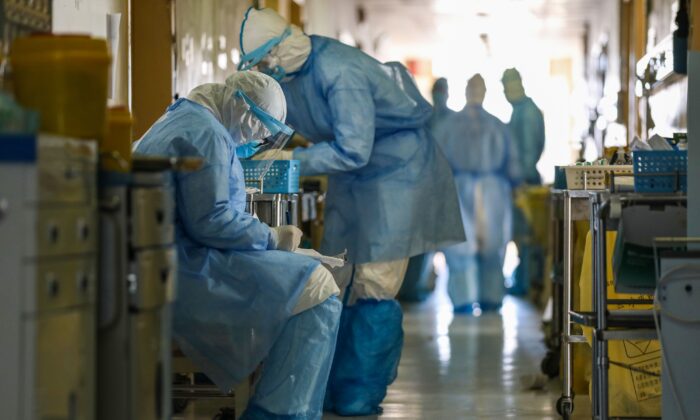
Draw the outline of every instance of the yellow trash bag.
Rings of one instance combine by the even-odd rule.
[[[520,209],[532,228],[533,236],[531,240],[545,248],[549,240],[550,204],[549,199],[550,191],[550,187],[546,186],[527,186],[516,189],[514,203]]]
[[[586,220],[576,220],[573,226],[573,250],[572,261],[573,269],[571,290],[572,298],[572,308],[577,311],[581,310],[581,295],[578,282],[580,279],[582,267],[585,263],[584,254],[587,235],[590,229],[590,223]],[[589,385],[591,374],[592,355],[590,346],[586,346],[579,344],[571,345],[572,351],[573,390],[576,395],[586,395],[589,391]],[[572,334],[581,334],[580,327],[573,325],[572,330]],[[586,264],[590,265],[590,258]]]
[[[649,372],[660,374],[661,362],[660,346],[658,340],[627,340],[623,341],[609,341],[609,416],[648,417],[661,417],[661,378],[643,372]],[[592,240],[589,232],[586,238],[584,257],[579,285],[582,311],[592,311],[592,252]],[[607,232],[607,299],[652,299],[652,296],[642,296],[635,294],[623,294],[614,292],[612,264],[616,232]],[[649,309],[652,305],[638,304],[617,304],[608,306],[610,310],[631,309]],[[592,328],[583,328],[588,341],[592,346]]]

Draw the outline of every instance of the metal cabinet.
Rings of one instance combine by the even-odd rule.
[[[127,175],[119,173],[100,173],[100,225],[101,229],[100,252],[100,310],[98,350],[98,419],[103,420],[164,420],[170,418],[170,361],[171,339],[169,319],[169,304],[173,301],[177,268],[174,244],[174,201],[169,172],[156,170],[148,172],[133,172]]]
[[[3,291],[0,295],[0,332],[5,344],[0,347],[0,399],[4,414],[12,419],[42,419],[46,418],[95,419],[95,317],[97,284],[96,267],[97,221],[95,179],[98,147],[94,141],[78,140],[48,135],[34,136],[0,138],[0,235],[0,261]]]

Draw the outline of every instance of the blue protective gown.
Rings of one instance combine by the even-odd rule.
[[[288,105],[288,123],[315,144],[309,148],[295,150],[294,158],[300,160],[302,175],[329,174],[329,181],[324,220],[323,253],[331,255],[348,250],[348,260],[354,264],[388,261],[406,258],[464,240],[458,200],[449,166],[426,128],[432,108],[421,96],[405,69],[396,63],[382,64],[357,49],[325,37],[311,36],[311,54],[293,79],[281,83]],[[388,386],[395,378],[403,341],[401,308],[395,300],[359,299],[355,304],[344,308],[335,358],[328,385],[325,408],[343,415],[366,415],[378,413]]]
[[[530,98],[526,96],[518,101],[512,103],[513,109],[511,117],[508,126],[513,136],[516,145],[517,157],[523,176],[523,180],[526,184],[537,185],[541,184],[541,178],[536,166],[543,152],[545,143],[545,133],[543,113],[540,110]]]
[[[398,296],[399,300],[406,302],[418,302],[422,301],[428,297],[431,291],[430,278],[433,272],[433,262],[434,252],[429,252],[411,257],[406,273],[405,277]],[[455,113],[444,103],[435,103],[431,117],[428,126],[431,133],[449,116]]]
[[[323,254],[334,255],[347,250],[350,263],[380,262],[405,258],[435,249],[446,244],[463,241],[457,197],[444,187],[454,184],[448,165],[425,128],[432,109],[412,85],[404,82],[404,88],[392,77],[393,67],[384,65],[357,49],[325,37],[311,36],[312,48],[309,58],[294,78],[281,84],[288,102],[288,122],[303,135],[316,144],[309,148],[295,150],[294,158],[300,160],[302,175],[329,174],[329,182],[324,222]]]
[[[446,104],[435,104],[433,110],[429,123],[429,128],[434,131],[438,125],[448,117],[454,114],[455,112],[448,108]]]
[[[506,247],[511,237],[511,200],[512,186],[519,181],[520,176],[513,143],[506,127],[503,123],[479,106],[468,105],[465,109],[446,118],[436,129],[436,138],[446,155],[454,174],[459,195],[467,242],[443,249],[449,269],[449,280],[448,291],[456,310],[476,303],[493,307],[500,305],[504,290],[503,265]]]
[[[525,97],[512,104],[513,110],[510,121],[508,125],[515,139],[519,161],[523,172],[523,179],[526,185],[541,185],[541,176],[537,170],[536,165],[542,154],[545,143],[545,131],[543,114],[530,97]],[[515,272],[511,293],[523,295],[527,292],[532,281],[543,277],[544,263],[544,251],[532,243],[533,230],[520,208],[513,207],[513,239],[518,247],[520,263]]]
[[[269,227],[245,212],[245,190],[242,167],[235,154],[235,144],[227,131],[205,107],[181,98],[155,123],[138,144],[135,154],[156,156],[190,156],[204,158],[204,167],[192,173],[177,173],[175,177],[176,219],[176,242],[178,253],[178,277],[177,296],[173,310],[174,337],[185,354],[223,390],[230,390],[266,359],[264,371],[256,407],[262,413],[293,414],[299,418],[320,418],[321,398],[330,366],[342,304],[335,298],[293,317],[292,312],[306,282],[319,263],[312,259],[287,252],[272,250],[275,246]],[[309,385],[307,390],[291,392],[293,383]],[[273,346],[285,349],[275,353]]]

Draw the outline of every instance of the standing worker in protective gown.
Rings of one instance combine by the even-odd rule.
[[[431,252],[411,257],[407,270],[404,281],[399,294],[399,300],[406,302],[420,302],[427,298],[431,290],[430,285],[434,270],[433,261],[434,253]],[[433,110],[429,123],[430,131],[434,132],[441,122],[455,112],[448,108],[447,101],[449,96],[447,79],[443,78],[439,78],[434,83],[432,89]]]
[[[505,71],[502,78],[506,98],[511,104],[513,109],[510,121],[508,125],[515,139],[517,154],[523,175],[523,180],[526,185],[541,185],[541,178],[536,166],[542,154],[545,143],[545,134],[543,114],[533,101],[525,93],[520,74],[516,69],[512,68]],[[544,262],[543,250],[534,244],[534,234],[532,228],[522,212],[519,208],[513,207],[513,239],[518,248],[520,263],[515,272],[511,294],[522,295],[527,293],[532,279],[542,278]]]
[[[404,67],[394,64],[383,65],[357,49],[325,37],[305,35],[299,28],[290,25],[272,10],[250,8],[246,14],[241,29],[242,69],[257,66],[280,80],[289,105],[289,123],[314,144],[310,148],[296,149],[282,158],[299,159],[302,175],[329,174],[329,181],[324,221],[325,225],[322,252],[331,255],[346,251],[354,273],[344,297],[345,302],[335,357],[327,392],[325,407],[342,415],[366,415],[378,413],[388,385],[395,379],[403,341],[401,308],[394,299],[402,283],[409,257],[464,240],[454,183],[447,163],[425,128],[430,116],[430,106],[420,95]]]
[[[471,314],[475,311],[494,311],[500,308],[504,291],[503,266],[506,248],[511,236],[511,188],[519,182],[520,176],[513,143],[506,126],[494,116],[485,111],[482,106],[486,91],[484,80],[478,73],[469,80],[466,90],[467,104],[463,110],[447,117],[436,130],[436,138],[452,167],[459,195],[467,242],[451,246],[443,250],[449,269],[448,293],[453,303],[455,313]]]
[[[449,97],[448,88],[448,81],[444,78],[440,78],[435,81],[432,88],[433,110],[430,122],[430,127],[433,131],[447,117],[453,114],[455,112],[448,108],[447,103]]]
[[[320,419],[324,390],[330,369],[342,306],[336,296],[339,292],[331,274],[316,261],[293,253],[301,237],[301,232],[293,226],[270,228],[245,212],[245,190],[242,168],[235,152],[236,146],[280,133],[286,113],[285,99],[277,82],[260,72],[236,73],[229,81],[229,85],[208,84],[197,87],[188,96],[175,102],[141,139],[135,151],[141,155],[164,156],[193,156],[203,158],[203,167],[195,172],[177,174],[174,179],[176,202],[176,238],[179,265],[177,298],[173,310],[174,337],[185,354],[224,391],[230,390],[263,362],[262,374],[243,419],[266,419],[289,418]]]

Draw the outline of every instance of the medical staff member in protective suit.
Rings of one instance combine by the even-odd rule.
[[[430,284],[434,279],[433,252],[423,254],[411,257],[407,270],[405,278],[398,296],[401,301],[408,302],[418,302],[422,301],[428,297],[432,289]],[[455,112],[447,107],[447,101],[449,97],[447,79],[443,78],[438,78],[434,83],[432,89],[433,110],[429,123],[430,130],[434,132],[437,126],[449,116]]]
[[[440,122],[450,115],[455,113],[446,105],[449,97],[448,88],[448,82],[446,78],[438,78],[434,83],[431,91],[433,102],[433,111],[430,122],[430,127],[434,130]]]
[[[314,144],[307,148],[298,148],[283,157],[300,160],[302,175],[329,174],[322,253],[332,255],[346,251],[353,271],[350,285],[344,296],[345,302],[334,363],[329,381],[325,407],[342,415],[366,415],[379,413],[388,385],[395,379],[403,341],[401,308],[394,299],[402,283],[409,258],[447,244],[464,241],[464,237],[454,184],[447,162],[426,130],[432,108],[421,96],[407,71],[397,63],[384,65],[357,49],[325,37],[308,36],[269,9],[258,10],[251,8],[247,12],[240,28],[243,70],[255,66],[280,80],[289,106],[288,122]]]
[[[173,310],[174,337],[185,354],[223,390],[230,390],[263,362],[262,375],[247,409],[243,415],[243,419],[321,418],[323,395],[331,365],[342,306],[336,296],[339,291],[331,274],[315,260],[292,253],[299,244],[301,232],[293,226],[271,228],[245,212],[245,189],[242,167],[235,153],[236,147],[247,142],[276,135],[285,128],[286,104],[282,90],[275,80],[259,72],[242,72],[232,75],[228,85],[208,84],[197,87],[187,97],[174,103],[140,140],[135,150],[137,154],[155,156],[191,156],[203,158],[203,166],[195,172],[177,174],[174,180],[176,204],[176,240],[179,264],[177,298]]]
[[[502,81],[506,98],[513,108],[511,118],[508,125],[515,139],[517,154],[523,175],[525,185],[541,185],[541,178],[536,166],[542,154],[545,143],[545,131],[543,114],[530,97],[526,96],[520,73],[514,68],[504,70]],[[518,295],[523,295],[527,293],[532,279],[542,278],[544,266],[544,252],[539,246],[533,245],[533,230],[520,208],[513,207],[513,239],[518,248],[520,263],[515,272],[513,285],[509,292]]]
[[[447,117],[436,130],[435,135],[447,158],[454,173],[460,201],[467,242],[449,247],[443,250],[449,270],[448,292],[456,313],[476,313],[499,310],[505,289],[503,270],[506,247],[511,237],[511,199],[512,187],[520,182],[520,175],[515,147],[507,128],[499,119],[485,111],[482,105],[486,91],[484,79],[477,73],[469,81],[466,89],[467,105],[459,112]]]

